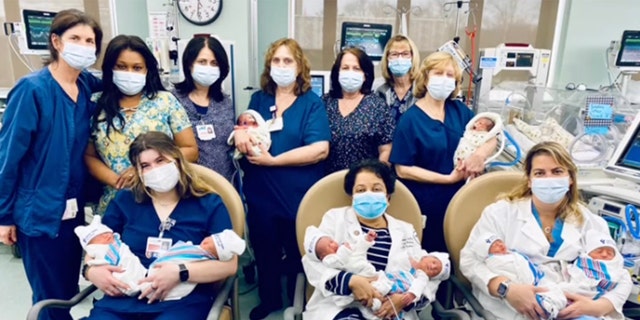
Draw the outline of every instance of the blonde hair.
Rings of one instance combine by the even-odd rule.
[[[179,148],[171,138],[162,132],[153,131],[141,134],[132,142],[129,152],[129,158],[132,165],[138,173],[134,177],[133,185],[131,189],[134,195],[136,202],[141,203],[151,198],[150,191],[144,184],[141,178],[142,174],[142,169],[140,165],[140,157],[141,153],[147,150],[154,150],[166,158],[175,162],[180,172],[180,177],[176,187],[180,198],[186,198],[190,196],[201,197],[206,195],[215,193],[214,189],[208,185],[195,174],[187,164]]]
[[[424,97],[427,93],[428,75],[431,70],[438,69],[444,69],[447,65],[451,65],[454,70],[454,75],[456,83],[456,87],[452,92],[449,98],[455,98],[459,91],[462,80],[462,71],[452,55],[446,52],[439,51],[441,52],[435,52],[426,57],[422,63],[416,76],[414,90],[414,96],[419,99]]]
[[[526,179],[521,182],[512,192],[500,196],[500,198],[510,201],[514,201],[525,198],[531,197],[532,193],[528,183],[531,182],[532,162],[535,157],[541,155],[547,155],[554,159],[555,162],[566,169],[572,182],[569,187],[569,191],[558,207],[558,217],[564,221],[574,222],[579,225],[583,224],[584,218],[580,209],[580,198],[577,183],[577,168],[566,149],[557,142],[549,141],[538,143],[531,148],[526,157],[524,164],[524,172]]]
[[[389,72],[388,61],[388,56],[392,45],[396,43],[403,42],[407,42],[411,50],[412,58],[412,66],[408,73],[412,81],[414,80],[420,63],[420,55],[417,47],[413,41],[409,38],[403,35],[396,35],[387,42],[385,47],[383,56],[380,63],[381,67],[382,76],[389,85],[393,84],[394,75]]]
[[[285,46],[291,53],[298,67],[298,74],[295,81],[294,93],[298,96],[310,90],[311,86],[310,64],[308,59],[304,54],[300,46],[296,40],[289,38],[284,38],[277,40],[271,44],[265,56],[264,67],[260,82],[261,88],[264,91],[269,94],[274,95],[277,87],[277,85],[270,76],[271,66],[271,61],[276,52],[281,46]]]

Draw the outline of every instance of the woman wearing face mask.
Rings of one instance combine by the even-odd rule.
[[[109,205],[102,221],[107,226],[120,234],[122,239],[140,259],[143,265],[148,268],[160,247],[169,247],[179,241],[198,243],[210,235],[232,227],[228,212],[219,196],[190,170],[181,150],[172,138],[161,132],[152,131],[138,136],[130,145],[129,159],[134,169],[134,176],[131,190],[121,190]],[[227,262],[210,260],[186,263],[179,265],[174,263],[158,264],[156,272],[141,281],[151,283],[150,287],[134,297],[123,296],[121,289],[126,289],[127,285],[113,277],[112,273],[121,271],[119,266],[83,266],[83,276],[105,293],[105,297],[95,303],[88,319],[206,319],[213,302],[215,290],[211,283],[234,275],[237,269],[237,256]],[[190,294],[179,300],[163,301],[168,292],[181,282],[199,283]]]
[[[420,61],[419,51],[413,41],[409,38],[403,35],[396,35],[388,41],[380,64],[383,78],[386,82],[376,89],[376,93],[382,97],[390,108],[392,116],[397,123],[401,114],[405,113],[410,106],[414,105],[417,99],[414,95],[412,91],[416,73],[419,67]]]
[[[504,240],[512,250],[525,254],[533,263],[554,265],[560,262],[572,262],[585,249],[587,232],[594,229],[604,234],[609,234],[608,226],[602,218],[589,212],[587,208],[580,204],[578,186],[576,185],[577,169],[566,149],[556,142],[543,142],[533,147],[526,156],[524,166],[524,180],[510,193],[497,202],[486,207],[482,215],[472,230],[465,246],[461,251],[460,270],[471,281],[474,293],[484,307],[500,319],[542,319],[547,317],[536,301],[535,293],[546,289],[527,284],[509,282],[507,278],[493,272],[485,264],[482,258],[472,251],[473,246],[486,233],[495,234]],[[558,314],[558,319],[576,319],[581,316],[594,316],[590,319],[622,319],[622,308],[632,288],[632,283],[630,277],[626,277],[611,291],[606,293],[596,300],[582,296],[566,293],[567,298],[572,302]],[[551,279],[557,278],[551,274],[547,274]],[[546,268],[551,271],[560,269]]]
[[[395,122],[385,102],[377,95],[371,92],[371,87],[374,77],[374,68],[371,59],[360,48],[346,48],[337,57],[331,71],[331,91],[322,98],[326,106],[332,134],[327,169],[329,173],[348,168],[353,164],[365,159],[376,158],[383,162],[387,163],[391,149],[391,142]]]
[[[436,52],[427,57],[421,65],[415,83],[414,94],[419,100],[401,118],[396,128],[390,160],[395,165],[396,173],[412,192],[419,204],[423,215],[427,216],[428,222],[423,230],[422,245],[428,251],[447,251],[442,228],[445,211],[451,198],[462,185],[465,177],[481,173],[484,168],[484,159],[494,151],[496,145],[495,140],[483,145],[470,157],[454,167],[451,159],[463,134],[466,123],[474,116],[471,110],[461,102],[453,99],[456,95],[461,78],[461,71],[451,54],[443,52]]]
[[[356,239],[374,230],[377,235],[373,246],[368,250],[367,259],[378,271],[396,270],[404,268],[410,268],[407,256],[409,250],[420,250],[420,245],[412,225],[394,218],[385,213],[389,200],[395,190],[395,178],[390,167],[377,160],[369,159],[353,165],[346,174],[344,182],[344,191],[353,198],[353,206],[331,209],[325,214],[319,226],[320,230],[339,243],[355,243]],[[355,302],[371,308],[373,298],[381,299],[383,303],[376,315],[382,319],[395,319],[396,313],[404,312],[404,319],[418,319],[415,309],[425,308],[427,301],[423,296],[407,299],[404,294],[392,294],[382,299],[379,292],[371,285],[372,279],[328,267],[321,262],[305,257],[303,263],[308,280],[316,289],[306,307],[304,318],[312,320],[341,319],[364,319],[358,308],[351,305],[347,307],[337,305],[332,298],[336,295],[348,296],[352,295]]]
[[[235,143],[238,150],[247,156],[240,163],[244,171],[243,188],[248,207],[247,220],[257,268],[260,304],[250,312],[250,319],[264,319],[271,312],[282,308],[281,289],[281,274],[286,273],[288,280],[288,293],[292,302],[296,273],[301,271],[300,257],[295,236],[295,222],[298,206],[306,191],[325,174],[324,167],[320,162],[326,158],[329,151],[330,132],[325,108],[319,97],[310,90],[310,66],[298,43],[292,39],[281,39],[272,43],[266,54],[264,70],[261,77],[261,90],[253,94],[248,108],[256,111],[268,122],[272,143],[268,151],[262,144],[260,154],[254,154],[250,151],[257,142],[252,140],[245,131],[235,130]],[[282,260],[283,247],[287,258]]]
[[[95,106],[90,100],[92,92],[101,90],[100,82],[84,70],[93,64],[99,54],[102,37],[101,28],[95,20],[81,11],[73,9],[59,12],[53,19],[48,41],[51,58],[45,67],[20,79],[9,94],[0,135],[0,241],[7,245],[17,244],[20,248],[26,274],[33,292],[33,303],[46,299],[68,299],[78,292],[77,281],[82,250],[74,239],[73,229],[84,222],[84,214],[80,214],[84,205],[82,198],[86,169],[83,163],[83,152],[89,138],[88,122]],[[68,310],[50,308],[40,319],[71,319]]]
[[[97,102],[98,108],[94,116],[92,126],[92,141],[86,149],[85,160],[91,174],[99,181],[105,184],[105,189],[98,208],[99,213],[104,212],[109,201],[114,197],[117,190],[130,187],[134,177],[134,170],[127,156],[130,144],[139,134],[151,131],[160,131],[172,137],[183,153],[187,161],[195,162],[198,158],[198,149],[188,116],[176,98],[170,93],[164,90],[160,80],[157,62],[147,45],[137,36],[119,35],[111,40],[107,47],[102,67],[104,89]]]
[[[222,45],[215,37],[198,37],[190,40],[185,49],[182,58],[183,70],[189,70],[184,73],[185,78],[183,82],[176,84],[174,94],[184,107],[187,113],[197,140],[199,154],[198,163],[212,169],[230,180],[234,171],[233,165],[229,153],[232,147],[227,144],[227,138],[233,130],[235,122],[235,113],[233,104],[229,96],[222,91],[221,87],[223,82],[229,73],[229,64],[227,55]]]

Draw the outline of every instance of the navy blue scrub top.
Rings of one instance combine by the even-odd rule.
[[[325,170],[324,162],[303,166],[270,167],[253,165],[243,158],[240,163],[244,171],[243,191],[250,206],[258,206],[264,209],[265,213],[279,215],[284,218],[295,218],[300,201],[308,189],[316,182],[324,176]],[[284,126],[282,130],[270,132],[272,142],[269,152],[274,157],[290,150],[322,141],[329,141],[331,137],[328,118],[323,102],[315,93],[309,91],[297,97],[293,103],[282,115]],[[266,121],[274,117],[275,96],[259,91],[253,94],[248,108],[257,111]]]
[[[129,246],[133,253],[140,258],[141,262],[147,269],[155,258],[146,258],[145,253],[147,237],[158,237],[160,221],[151,202],[147,200],[142,203],[135,202],[133,194],[130,190],[124,190],[117,193],[116,197],[109,203],[102,222],[115,232],[120,233],[122,241]],[[179,241],[190,241],[197,245],[207,236],[232,228],[229,214],[220,197],[214,194],[210,194],[203,197],[190,197],[181,199],[169,217],[175,220],[175,225],[168,230],[164,232],[163,238],[171,238],[174,244]],[[212,284],[198,284],[194,290],[187,296],[179,300],[158,302],[147,304],[147,299],[139,300],[135,297],[115,297],[105,296],[94,304],[105,309],[120,312],[159,312],[173,308],[182,308],[191,303],[197,303],[211,300],[214,292]]]
[[[395,131],[390,158],[390,163],[407,166],[416,166],[442,174],[450,174],[454,168],[453,160],[455,151],[464,132],[466,124],[473,118],[473,112],[460,101],[447,99],[445,103],[445,116],[444,123],[431,118],[421,109],[415,105],[409,108],[400,119]],[[417,199],[423,214],[428,216],[433,215],[443,217],[449,202],[458,189],[463,185],[464,181],[454,184],[437,184],[417,182],[412,180],[401,179]]]

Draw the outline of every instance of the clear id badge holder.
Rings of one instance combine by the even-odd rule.
[[[148,258],[156,258],[165,252],[169,250],[172,245],[172,239],[163,238],[164,232],[169,230],[175,225],[176,221],[173,219],[167,218],[160,224],[159,229],[159,233],[158,237],[148,237],[146,246],[145,255]]]

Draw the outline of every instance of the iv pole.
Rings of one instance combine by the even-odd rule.
[[[407,16],[410,12],[418,16],[421,14],[421,7],[416,6],[409,8],[404,7],[400,8],[395,8],[390,5],[386,5],[383,10],[388,16],[394,12],[400,16],[401,20],[400,30],[400,34],[408,38],[408,31]]]

